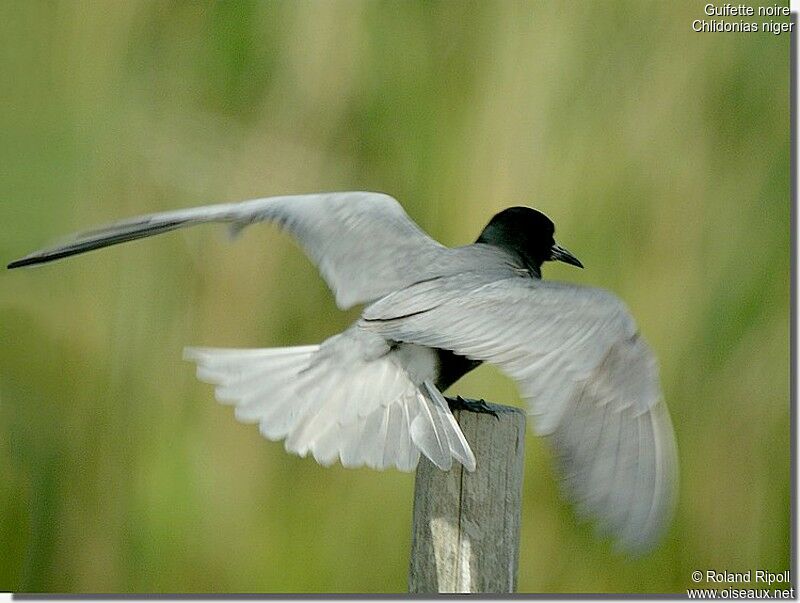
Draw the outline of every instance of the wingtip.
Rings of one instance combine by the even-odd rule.
[[[49,254],[38,252],[23,257],[8,263],[6,267],[8,269],[13,269],[41,265],[66,256],[59,254]]]
[[[26,258],[20,258],[22,259],[15,260],[7,264],[6,268],[10,270],[13,269],[23,267],[32,263],[32,262],[26,260]]]

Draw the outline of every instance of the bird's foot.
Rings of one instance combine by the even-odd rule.
[[[493,415],[495,418],[499,420],[499,416],[482,398],[481,400],[467,399],[463,398],[459,395],[454,398],[450,397],[445,397],[451,410],[466,410],[471,412],[489,414]]]

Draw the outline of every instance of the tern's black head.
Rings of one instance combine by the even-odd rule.
[[[526,207],[512,207],[495,215],[483,230],[476,242],[498,246],[514,253],[520,258],[526,267],[537,275],[541,277],[541,266],[544,261],[557,260],[583,268],[581,262],[565,249],[556,244],[554,237],[554,224],[546,215],[534,209]]]

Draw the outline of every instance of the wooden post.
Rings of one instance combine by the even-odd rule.
[[[460,410],[453,413],[476,457],[476,471],[471,473],[456,462],[449,472],[440,471],[426,458],[421,458],[416,473],[409,583],[409,593],[512,593],[516,591],[519,550],[519,538],[524,451],[525,415],[519,408],[489,404],[499,417]]]

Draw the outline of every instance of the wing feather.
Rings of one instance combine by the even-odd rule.
[[[597,519],[599,531],[613,535],[621,548],[637,553],[655,545],[671,516],[677,489],[677,460],[673,431],[660,390],[656,360],[621,300],[602,290],[524,278],[507,278],[490,282],[446,280],[433,297],[420,287],[389,295],[366,308],[359,327],[397,341],[442,348],[467,357],[493,363],[515,379],[535,418],[536,433],[549,439],[562,477],[563,493],[576,503],[577,513]],[[403,308],[403,316],[395,311],[395,301]]]
[[[385,194],[370,192],[342,192],[272,197],[228,204],[212,205],[140,216],[75,235],[69,240],[46,249],[32,253],[7,265],[12,268],[41,264],[110,246],[205,223],[227,223],[238,231],[253,223],[273,222],[290,233],[311,258],[334,293],[338,305],[343,308],[373,300],[425,278],[435,275],[437,268],[450,251],[425,234],[410,218],[395,199]]]

